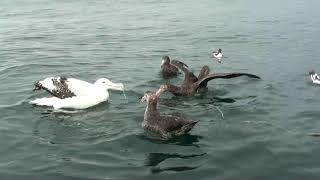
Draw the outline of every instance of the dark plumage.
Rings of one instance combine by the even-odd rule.
[[[163,56],[162,58],[161,69],[161,73],[164,78],[167,78],[175,76],[178,74],[179,70],[175,65],[171,64],[171,61],[169,57],[167,56]],[[181,62],[176,60],[178,62],[187,67],[188,67],[188,66]]]
[[[313,75],[317,73],[313,70],[311,70],[310,72],[309,70],[309,75]]]
[[[244,73],[214,73],[210,74],[210,70],[208,66],[203,66],[197,78],[195,75],[182,65],[181,66],[180,62],[172,61],[170,62],[183,71],[185,75],[184,80],[181,86],[176,86],[171,84],[167,84],[165,88],[165,90],[170,92],[178,96],[188,96],[196,94],[199,89],[207,87],[207,83],[211,80],[221,78],[226,79],[233,78],[241,76],[247,76],[253,78],[259,79],[261,78],[257,76],[252,74]]]
[[[178,112],[168,113],[160,113],[157,109],[157,103],[160,96],[164,90],[164,86],[161,86],[159,90],[156,92],[146,92],[144,96],[141,98],[141,102],[147,101],[147,106],[144,115],[144,119],[142,125],[143,128],[147,130],[155,132],[159,134],[163,137],[165,138],[169,138],[173,136],[180,135],[187,133],[192,129],[197,122],[193,121],[189,118],[183,114]]]
[[[37,81],[34,85],[35,86],[34,90],[39,90],[43,89],[50,93],[52,95],[61,99],[68,98],[75,96],[75,95],[69,88],[67,83],[67,78],[63,77],[49,77],[51,78],[47,78],[41,81]]]

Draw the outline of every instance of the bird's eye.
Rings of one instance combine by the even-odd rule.
[[[101,82],[104,84],[105,84],[105,81]]]

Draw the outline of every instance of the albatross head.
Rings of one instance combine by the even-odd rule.
[[[109,80],[110,79],[105,78],[101,78],[97,80],[94,84],[98,86],[102,87],[108,90],[108,89],[122,91],[124,90],[124,85],[121,83],[114,83]]]

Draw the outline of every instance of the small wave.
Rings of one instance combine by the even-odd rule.
[[[65,67],[65,65],[63,64],[40,64],[31,63],[27,64],[15,65],[13,66],[4,68],[0,70],[0,75],[6,74],[12,72],[16,73],[17,72],[32,70],[33,71],[34,69],[38,69],[50,67],[54,68]]]

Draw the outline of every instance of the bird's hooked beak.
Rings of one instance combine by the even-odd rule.
[[[139,100],[141,103],[146,101],[148,97],[147,98],[147,94],[144,95],[139,98]]]
[[[124,84],[122,83],[112,83],[108,84],[108,89],[120,91],[124,91],[125,89]]]
[[[179,61],[182,65],[188,68],[189,68],[188,65],[187,65],[184,63],[180,61]]]
[[[184,67],[189,68],[188,65],[187,65],[184,63],[178,60],[172,60],[171,63],[177,66],[182,66],[180,67],[186,66]]]
[[[155,93],[151,91],[146,91],[144,95],[139,98],[140,102],[144,102],[148,100],[151,95]]]
[[[164,85],[161,85],[159,89],[156,93],[157,96],[159,97],[163,92],[167,91],[168,87],[166,84],[162,84]]]

